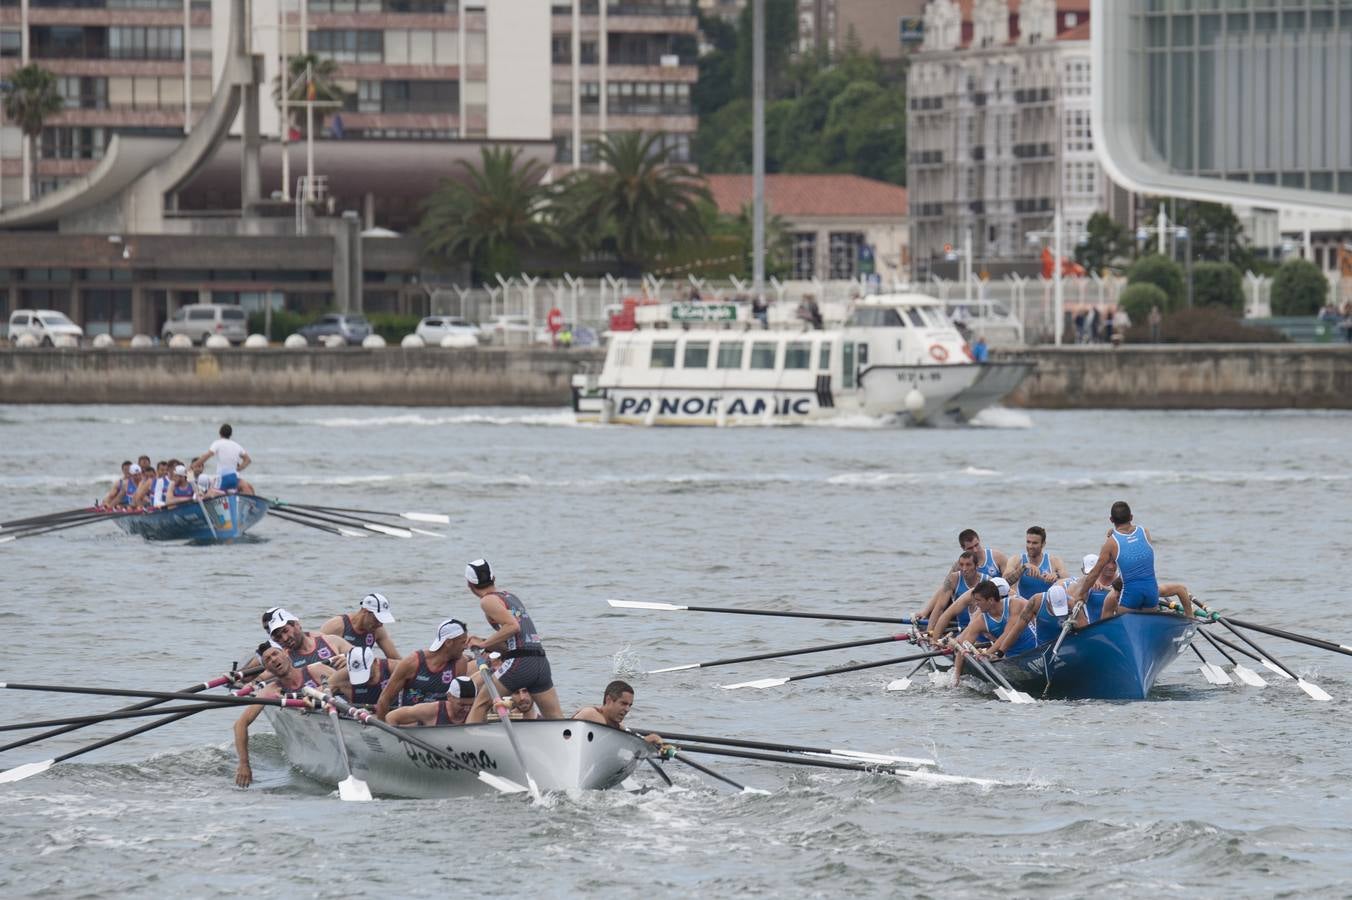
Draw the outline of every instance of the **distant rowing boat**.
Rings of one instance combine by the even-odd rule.
[[[185,502],[174,506],[141,511],[113,518],[114,523],[126,533],[158,541],[187,540],[198,542],[219,542],[239,538],[250,528],[266,516],[268,502],[252,495],[228,494],[198,502]]]
[[[1069,632],[1053,659],[1054,640],[1019,655],[993,661],[993,665],[1017,688],[1032,695],[1069,699],[1145,699],[1161,673],[1190,643],[1199,626],[1176,614],[1156,611],[1136,611],[1112,617]]]
[[[461,771],[388,733],[342,718],[340,726],[354,776],[366,781],[377,795],[432,799],[493,792],[473,774],[480,769],[523,784],[527,781],[501,723],[413,728],[415,736],[447,751],[471,769]],[[651,752],[651,747],[634,734],[580,720],[524,720],[511,723],[532,776],[542,791],[601,790],[619,785]],[[295,768],[321,783],[336,785],[346,777],[334,734],[334,722],[329,716],[296,710],[267,708],[265,712],[282,743],[284,753]]]

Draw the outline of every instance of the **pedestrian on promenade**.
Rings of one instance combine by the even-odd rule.
[[[1150,339],[1152,343],[1159,343],[1160,341],[1162,318],[1158,305],[1154,304],[1151,309],[1147,320],[1150,331]]]

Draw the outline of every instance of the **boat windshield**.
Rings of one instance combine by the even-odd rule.
[[[895,328],[906,327],[897,309],[889,307],[859,307],[852,312],[846,324],[850,327],[888,327]]]

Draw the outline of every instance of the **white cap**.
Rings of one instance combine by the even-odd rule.
[[[128,473],[132,475],[141,474],[142,470],[138,464],[134,463],[129,466]]]
[[[1060,584],[1054,584],[1048,590],[1046,594],[1045,601],[1050,607],[1052,611],[1055,615],[1065,615],[1069,609],[1068,595],[1064,587]]]
[[[298,619],[283,608],[274,608],[269,614],[265,628],[269,635],[273,633],[279,628],[290,622],[300,623]]]
[[[211,488],[211,476],[204,472],[197,476],[197,485],[200,490],[205,493]]]
[[[390,611],[390,603],[385,596],[375,591],[364,596],[359,605],[361,609],[367,610],[374,614],[378,621],[385,625],[397,621]]]
[[[175,466],[173,470],[172,474],[176,476],[187,476],[187,471],[186,467],[180,464]]]
[[[375,653],[370,647],[358,646],[351,649],[347,655],[347,670],[350,683],[354,685],[363,685],[370,679],[375,659]]]
[[[1000,597],[1003,598],[1008,596],[1010,592],[1010,586],[1007,580],[1002,577],[997,576],[990,579],[997,587]]]
[[[470,562],[466,565],[465,576],[468,583],[475,587],[484,587],[494,582],[494,575],[488,562],[481,558]]]
[[[1088,574],[1098,562],[1098,554],[1088,554],[1083,557],[1082,564],[1082,571],[1084,574]]]
[[[429,651],[435,651],[448,641],[458,638],[467,634],[464,623],[456,619],[448,619],[439,626],[435,641],[428,647]]]
[[[465,676],[460,676],[453,679],[448,686],[446,699],[472,700],[476,695],[476,689],[472,678]]]

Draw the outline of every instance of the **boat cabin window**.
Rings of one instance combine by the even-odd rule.
[[[710,344],[706,341],[692,341],[686,343],[683,358],[683,369],[708,369]]]
[[[787,344],[786,348],[784,369],[805,370],[811,368],[811,343],[804,341],[795,341]]]
[[[716,364],[717,369],[742,369],[743,341],[719,341]]]
[[[843,345],[843,361],[842,382],[843,388],[854,388],[856,383],[855,352],[855,343],[846,341]]]
[[[851,327],[905,327],[905,323],[896,309],[888,307],[859,307],[854,310],[846,324]],[[922,324],[916,320],[917,325]]]
[[[749,369],[774,369],[775,367],[778,346],[777,342],[758,342],[753,342],[752,346]]]
[[[672,341],[655,341],[651,346],[650,368],[675,368],[676,343]]]
[[[822,343],[819,348],[819,354],[818,369],[821,371],[829,371],[831,360],[831,345],[828,343]]]
[[[906,310],[907,316],[912,324],[918,327],[925,327],[925,322],[919,310],[912,308]]]

